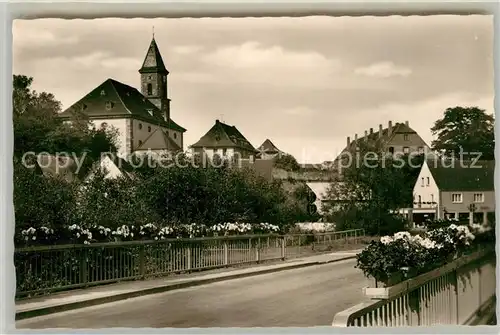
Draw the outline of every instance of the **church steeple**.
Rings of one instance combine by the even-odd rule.
[[[144,96],[160,109],[164,118],[168,123],[170,116],[170,99],[168,98],[167,85],[167,77],[169,73],[165,66],[158,47],[155,40],[153,31],[153,37],[148,50],[142,66],[139,71],[141,80],[141,91]]]
[[[154,36],[153,32],[153,36],[147,53],[142,66],[139,71],[142,75],[142,73],[157,73],[155,72],[167,74],[169,73],[164,64],[161,54],[157,45]]]

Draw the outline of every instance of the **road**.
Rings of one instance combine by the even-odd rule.
[[[367,281],[359,269],[354,268],[355,260],[348,260],[339,262],[227,281],[147,296],[35,318],[17,321],[15,327],[36,329],[47,328],[92,328],[125,327],[129,328],[148,327],[158,328],[173,327],[179,328],[196,327],[292,327],[331,326],[334,314],[362,301],[362,287],[367,285]]]

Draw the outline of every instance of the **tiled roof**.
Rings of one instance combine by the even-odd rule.
[[[151,42],[147,53],[142,66],[139,72],[142,73],[164,73],[168,74],[169,73],[165,66],[158,47],[154,38],[153,38]]]
[[[164,120],[160,110],[136,89],[132,87],[112,79],[108,79],[104,82],[60,114],[59,116],[65,118],[73,118],[77,112],[83,113],[90,118],[98,118],[102,119],[107,118],[133,117],[138,119],[165,127],[176,131],[185,132],[186,130],[171,119],[168,122]]]
[[[455,160],[454,162],[447,160],[439,160],[431,159],[426,161],[426,163],[430,170],[434,179],[437,184],[440,191],[460,191],[464,192],[469,191],[494,191],[494,177],[495,161],[480,161],[476,162],[470,161],[463,161]]]
[[[392,129],[392,131],[389,135],[389,128],[382,128],[382,133],[380,136],[380,130],[372,133],[368,133],[367,136],[362,136],[357,138],[357,142],[366,141],[371,144],[376,145],[384,145],[391,141],[392,138],[397,134],[416,134],[417,132],[408,126],[404,123],[395,123]],[[350,151],[356,149],[356,142],[353,138],[348,147],[345,148],[344,151]]]
[[[267,153],[278,153],[281,151],[268,139],[266,139],[258,149],[259,151]]]
[[[168,136],[162,129],[158,128],[151,133],[139,147],[137,147],[136,151],[159,150],[164,150],[174,152],[180,151],[181,147],[169,136]]]
[[[204,148],[202,147],[211,148],[239,148],[247,150],[256,152],[255,148],[252,145],[238,130],[235,126],[231,126],[223,123],[218,120],[217,119],[215,125],[197,142],[190,147],[195,148]]]

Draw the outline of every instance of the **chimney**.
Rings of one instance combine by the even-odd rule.
[[[383,127],[382,124],[379,124],[379,138],[383,137],[382,136],[383,131]]]
[[[359,135],[355,134],[355,138],[354,141],[357,142],[358,136]]]
[[[405,121],[405,124],[408,128],[409,126],[409,121]]]
[[[219,124],[220,123],[218,119],[216,119],[216,124]]]
[[[368,131],[365,130],[365,134],[364,137],[365,135],[364,140],[367,141],[368,139]]]
[[[392,135],[392,121],[389,121],[388,124],[388,134],[389,136]]]
[[[373,128],[370,128],[370,135],[374,134],[373,133]]]
[[[350,137],[347,137],[347,146],[351,145],[350,144]]]

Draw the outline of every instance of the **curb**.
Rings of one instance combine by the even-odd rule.
[[[287,270],[291,270],[311,266],[328,264],[356,258],[356,255],[343,257],[338,259],[323,261],[318,261],[306,263],[296,264],[288,266],[268,269],[252,272],[236,274],[206,279],[201,279],[188,281],[175,284],[168,284],[156,287],[118,294],[110,296],[91,299],[54,306],[44,307],[20,312],[16,312],[15,319],[17,321],[40,316],[89,307],[138,297],[148,295],[156,294],[185,288],[203,285],[218,282],[272,273]]]

